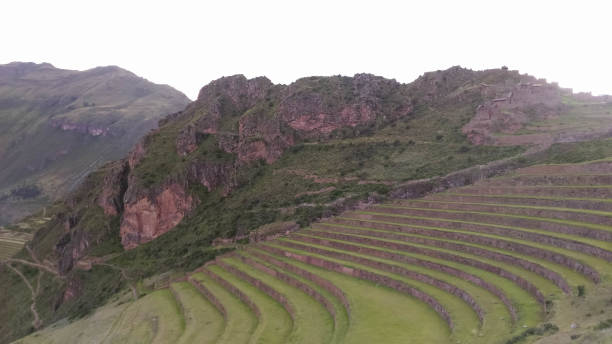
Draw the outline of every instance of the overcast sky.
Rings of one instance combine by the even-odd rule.
[[[473,69],[498,68],[503,65],[559,83],[576,91],[591,91],[595,94],[612,93],[612,6],[603,1],[465,1],[313,1],[178,1],[132,1],[2,0],[0,22],[0,64],[15,61],[48,62],[61,68],[82,70],[102,65],[118,65],[152,81],[171,85],[194,99],[202,86],[218,77],[240,73],[250,77],[266,75],[275,83],[289,83],[300,77],[315,75],[350,75],[367,72],[409,83],[424,72],[459,65]]]

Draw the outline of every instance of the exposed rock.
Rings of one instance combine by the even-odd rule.
[[[82,134],[93,136],[106,136],[112,133],[109,126],[100,126],[87,123],[74,123],[68,120],[64,119],[53,119],[48,123],[51,127],[59,129],[63,131],[70,131]]]
[[[561,96],[569,91],[560,88],[553,84],[538,83],[534,77],[520,75],[521,81],[516,83],[511,83],[506,82],[488,85],[480,88],[481,96],[486,101],[476,108],[475,116],[462,128],[463,132],[473,144],[492,144],[503,143],[493,134],[513,134],[523,128],[527,122],[544,120],[558,116],[563,106]],[[531,135],[529,139],[533,143],[544,143],[551,141],[550,134],[540,137]],[[515,144],[523,144],[521,141]]]
[[[141,160],[144,156],[146,152],[144,146],[144,140],[140,140],[132,149],[129,153],[128,156],[128,165],[130,169],[133,169]]]
[[[392,108],[388,106],[389,100],[394,94],[402,91],[403,87],[395,81],[367,74],[358,74],[353,78],[308,78],[300,80],[289,86],[283,91],[282,100],[279,105],[279,116],[283,122],[300,133],[304,137],[311,137],[324,138],[337,129],[344,127],[353,127],[372,123],[378,118],[397,117],[409,114],[412,110],[409,97],[399,100]],[[306,88],[304,84],[311,87]]]
[[[191,165],[188,172],[189,178],[197,181],[206,187],[210,192],[218,187],[223,187],[224,191],[224,194],[228,194],[236,185],[235,176],[235,170],[232,164],[224,163],[201,162]]]
[[[185,155],[194,151],[200,141],[198,135],[205,134],[214,134],[218,132],[221,119],[224,116],[231,116],[242,115],[248,108],[252,107],[258,102],[264,99],[273,85],[268,78],[262,77],[247,79],[242,75],[235,75],[228,77],[224,77],[214,81],[202,88],[199,94],[197,101],[189,107],[185,112],[187,116],[197,117],[197,120],[192,124],[188,125],[181,130],[177,139],[177,152],[181,155]]]
[[[64,303],[76,298],[80,296],[82,290],[82,286],[80,281],[77,279],[70,279],[68,282],[63,294],[61,302]]]
[[[119,214],[123,209],[123,197],[127,188],[127,178],[130,170],[128,161],[120,161],[112,167],[110,171],[105,175],[101,193],[97,200],[97,204],[103,208],[106,215],[115,216]]]
[[[165,187],[160,193],[153,197],[144,196],[136,201],[126,204],[120,228],[121,241],[124,248],[129,249],[133,248],[141,244],[152,240],[176,226],[193,207],[195,203],[191,195],[187,194],[183,186],[174,183]]]

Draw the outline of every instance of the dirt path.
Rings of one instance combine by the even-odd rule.
[[[24,282],[31,292],[31,296],[32,302],[30,309],[33,315],[34,319],[32,322],[34,329],[38,330],[42,326],[42,322],[36,309],[36,299],[40,291],[40,279],[43,272],[39,271],[36,288],[34,288],[30,282],[21,271],[14,267],[9,263],[4,262],[4,265],[21,277]]]
[[[6,263],[16,263],[26,265],[37,268],[37,269],[46,271],[57,277],[61,277],[58,271],[46,265],[39,263],[34,263],[26,260],[15,258],[7,258],[3,261]]]

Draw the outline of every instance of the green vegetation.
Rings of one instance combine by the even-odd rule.
[[[211,303],[207,301],[195,287],[186,282],[181,282],[172,284],[171,289],[175,295],[183,311],[185,320],[185,329],[178,341],[179,344],[200,343],[215,343],[223,331],[224,324],[224,320],[221,314],[214,307]]]
[[[545,323],[540,327],[533,328],[529,328],[519,335],[513,337],[506,342],[506,344],[515,344],[524,341],[527,337],[532,336],[541,336],[553,334],[559,330],[557,326],[549,323]]]
[[[323,343],[328,342],[332,335],[333,329],[333,321],[323,306],[317,302],[311,297],[297,289],[281,283],[276,279],[241,262],[234,258],[229,261],[232,266],[236,267],[252,276],[256,277],[264,283],[276,286],[276,290],[289,299],[294,309],[295,313],[292,317],[294,320],[293,328],[290,336],[287,338],[286,343],[304,343],[310,341],[314,343]]]
[[[254,332],[258,324],[258,320],[249,308],[244,303],[237,299],[224,288],[204,274],[200,273],[195,273],[193,278],[203,283],[218,300],[223,304],[227,314],[224,331],[218,342],[221,343],[246,343]]]
[[[579,142],[553,144],[547,151],[544,158],[539,158],[531,163],[548,164],[579,163],[608,158],[612,156],[612,140],[611,138]]]
[[[607,329],[612,327],[612,319],[609,319],[602,321],[593,328],[596,330],[602,330]]]
[[[261,311],[261,316],[258,324],[258,328],[253,335],[254,342],[259,343],[285,343],[292,331],[294,325],[290,316],[280,304],[258,289],[250,284],[229,273],[218,266],[209,268],[214,272],[238,288],[250,298],[257,306]]]
[[[234,253],[221,256],[203,268],[217,275],[246,296],[254,306],[249,306],[232,290],[203,272],[190,275],[204,286],[223,308],[223,313],[210,301],[210,297],[187,282],[170,283],[170,288],[152,292],[136,301],[117,299],[98,311],[69,325],[55,325],[23,339],[23,343],[38,343],[47,338],[61,338],[73,326],[95,333],[107,333],[105,342],[126,341],[137,338],[149,343],[158,341],[241,343],[338,343],[405,342],[406,338],[425,343],[500,343],[565,342],[566,338],[585,343],[592,339],[606,338],[611,322],[609,290],[612,279],[610,263],[589,251],[584,252],[521,238],[507,237],[501,232],[486,233],[454,228],[453,224],[488,226],[515,231],[545,235],[562,240],[577,240],[604,248],[609,246],[604,241],[545,230],[495,224],[500,218],[537,220],[557,225],[582,226],[588,230],[602,230],[596,226],[585,226],[580,217],[591,209],[574,209],[569,202],[558,209],[571,209],[563,220],[551,221],[549,217],[521,215],[521,211],[541,208],[521,204],[505,207],[495,203],[499,198],[485,198],[470,205],[497,206],[498,212],[460,209],[464,203],[452,199],[458,192],[451,189],[448,202],[421,200],[372,207],[366,211],[350,211],[279,239],[257,244],[239,245]],[[595,284],[585,276],[583,271],[574,271],[561,261],[545,259],[536,254],[495,247],[494,240],[520,244],[540,252],[559,254],[594,268],[600,274],[601,282]],[[438,246],[430,242],[412,243],[401,238],[426,238],[478,248],[537,264],[542,270],[533,270],[515,260],[501,261],[489,256]],[[490,241],[476,244],[462,237],[452,239],[421,234],[403,233],[396,227],[382,228],[382,224],[421,229],[435,234],[445,232],[470,234]],[[129,253],[147,271],[141,247],[109,260],[124,265]],[[567,295],[540,271],[551,271],[568,282],[572,290]],[[424,300],[431,296],[450,316],[452,328],[433,307]],[[97,273],[96,281],[104,281],[103,273],[112,278],[112,270],[95,266],[89,273]],[[302,196],[301,203],[328,200],[322,193]],[[277,272],[281,272],[312,288],[308,294]],[[478,215],[497,215],[466,221],[452,219],[457,214]],[[400,222],[404,219],[438,221],[436,226]],[[474,186],[480,194],[489,187],[486,181]],[[405,286],[414,288],[424,294],[409,295]],[[91,329],[94,318],[104,324],[97,330]],[[430,211],[432,216],[414,216],[415,212]],[[359,226],[342,222],[357,219],[362,221]],[[413,249],[402,246],[385,246],[394,243],[409,244]],[[483,323],[479,321],[477,309],[482,309]],[[321,297],[329,301],[328,308],[323,306]],[[211,258],[223,252],[210,251]],[[104,315],[117,319],[112,324]],[[511,314],[510,307],[516,311],[516,320]],[[452,270],[469,275],[460,277]],[[395,234],[391,240],[382,234]],[[181,276],[181,272],[163,277]],[[449,208],[435,208],[442,203]],[[154,261],[165,262],[161,256]],[[344,234],[337,238],[328,235]],[[172,236],[164,235],[162,241]],[[136,319],[128,324],[126,319]]]

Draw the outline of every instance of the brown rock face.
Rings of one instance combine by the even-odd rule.
[[[165,129],[178,130],[174,142],[177,154],[186,162],[184,172],[177,181],[167,182],[167,186],[146,190],[139,186],[136,174],[128,174],[129,187],[121,192],[111,187],[105,188],[98,201],[108,215],[120,214],[122,210],[115,206],[121,200],[116,196],[122,193],[124,206],[120,231],[124,247],[129,249],[155,238],[176,226],[193,207],[195,202],[181,185],[199,183],[211,191],[221,188],[226,196],[237,186],[236,177],[238,170],[260,160],[271,163],[279,159],[286,149],[305,139],[329,139],[337,129],[373,126],[377,122],[393,120],[411,114],[412,106],[406,87],[392,80],[367,74],[360,74],[353,77],[315,77],[301,79],[288,86],[274,85],[266,78],[247,79],[241,75],[221,78],[202,88],[197,101],[189,105],[185,110],[170,116],[160,122],[160,131]],[[150,143],[146,136],[134,149],[128,157],[129,170],[136,170]],[[117,178],[112,175],[107,177],[107,184],[115,186]],[[204,141],[207,145],[205,151],[197,150]],[[215,146],[220,152],[213,152]]]
[[[191,165],[188,172],[189,179],[197,181],[208,189],[209,192],[219,187],[223,187],[224,191],[226,195],[230,192],[232,188],[236,186],[235,177],[235,170],[233,164],[206,162],[199,163],[196,163]]]
[[[141,244],[152,240],[176,226],[193,207],[195,202],[191,196],[187,194],[181,185],[175,183],[167,186],[157,195],[152,199],[148,197],[143,197],[132,203],[126,205],[121,223],[120,232],[124,248],[129,249],[133,248]]]
[[[299,132],[300,136],[321,138],[325,138],[336,129],[373,123],[379,117],[386,117],[393,118],[409,114],[412,110],[408,97],[395,102],[393,98],[404,90],[404,87],[395,81],[367,74],[358,74],[351,78],[307,78],[296,82],[286,88],[283,92],[278,112],[280,119],[290,127]],[[311,88],[305,88],[306,84]]]
[[[194,151],[201,140],[203,134],[215,134],[219,132],[222,117],[229,117],[243,114],[248,109],[264,99],[273,85],[268,78],[262,77],[247,79],[241,74],[228,77],[224,77],[214,81],[201,89],[197,100],[184,111],[186,116],[198,117],[193,124],[187,125],[180,133],[177,139],[177,152],[181,155],[186,155]]]
[[[247,163],[257,160],[264,160],[269,163],[276,161],[285,150],[303,138],[326,139],[337,129],[370,125],[381,120],[390,120],[407,115],[413,111],[406,87],[392,80],[367,74],[359,74],[354,77],[315,77],[301,79],[288,86],[274,85],[266,78],[247,79],[240,75],[219,79],[203,88],[197,101],[185,110],[184,118],[190,117],[194,119],[181,130],[176,140],[177,154],[185,156],[193,152],[208,134],[216,134],[219,148],[229,153],[237,154],[239,163]]]
[[[133,169],[140,161],[144,156],[145,154],[144,144],[143,140],[141,140],[133,147],[128,156],[128,164],[130,169]]]
[[[123,160],[114,164],[104,178],[102,190],[97,200],[97,204],[104,209],[104,213],[107,215],[114,216],[118,215],[123,209],[123,197],[128,185],[127,184],[127,179],[129,171],[129,163]]]

